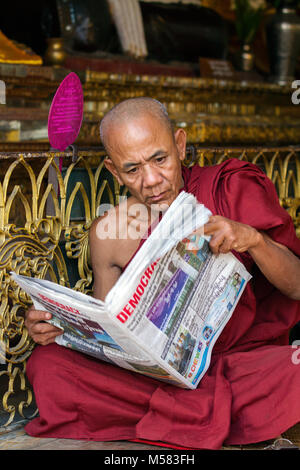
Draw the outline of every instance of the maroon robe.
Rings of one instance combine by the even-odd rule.
[[[36,347],[29,360],[27,370],[28,377],[33,386],[40,416],[31,421],[25,428],[31,436],[96,440],[101,441],[124,440],[137,440],[163,444],[171,447],[205,449],[218,449],[224,444],[248,444],[274,438],[287,429],[300,421],[300,375],[299,352],[287,344],[289,331],[300,319],[300,302],[292,300],[282,294],[267,281],[254,264],[248,252],[240,254],[235,253],[254,277],[247,286],[232,316],[215,345],[210,366],[196,390],[184,390],[94,359],[55,344]],[[300,241],[296,236],[292,221],[287,212],[280,207],[275,189],[272,183],[260,169],[252,164],[233,159],[212,167],[183,169],[185,183],[184,190],[193,194],[214,213],[245,223],[265,232],[300,256]]]

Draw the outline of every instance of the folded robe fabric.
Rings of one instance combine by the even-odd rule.
[[[289,331],[300,319],[300,302],[287,298],[271,285],[258,269],[249,254],[245,252],[235,254],[253,276],[246,288],[230,320],[215,344],[209,369],[196,390],[184,390],[94,359],[55,344],[36,347],[29,360],[27,370],[28,377],[33,386],[40,415],[26,426],[27,433],[33,436],[107,441],[118,440],[135,440],[164,445],[175,448],[218,449],[224,444],[249,444],[273,438],[300,421],[300,378],[299,351],[288,344]],[[300,257],[300,241],[296,236],[292,220],[288,214],[279,204],[277,194],[273,184],[257,166],[233,159],[216,166],[202,168],[197,165],[191,169],[183,168],[184,190],[193,194],[215,214],[250,225],[269,234],[276,241],[283,244]]]

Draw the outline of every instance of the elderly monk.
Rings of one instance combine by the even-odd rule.
[[[274,185],[256,165],[232,159],[215,166],[202,168],[198,166],[188,169],[180,165],[185,157],[186,134],[182,128],[174,133],[164,106],[151,98],[134,98],[118,104],[102,119],[100,133],[109,157],[105,161],[105,165],[121,184],[126,185],[131,194],[127,202],[94,221],[90,230],[90,245],[94,279],[94,296],[103,300],[142,243],[142,237],[121,236],[132,221],[144,230],[149,225],[152,206],[161,212],[172,203],[181,190],[190,192],[213,213],[203,230],[211,236],[210,247],[214,253],[233,253],[245,266],[252,276],[234,312],[215,345],[209,368],[196,390],[185,390],[89,357],[57,345],[53,340],[62,331],[44,322],[51,314],[31,309],[27,312],[26,325],[30,335],[38,343],[29,360],[27,372],[35,393],[40,415],[27,425],[26,430],[31,436],[96,440],[100,441],[127,440],[156,443],[175,448],[218,449],[224,444],[247,444],[274,438],[300,420],[300,367],[295,359],[295,349],[288,345],[289,331],[300,319],[300,246],[290,216],[279,204]],[[98,236],[104,224],[109,228],[117,216],[119,228],[113,239]],[[137,202],[147,209],[142,216],[132,209]]]

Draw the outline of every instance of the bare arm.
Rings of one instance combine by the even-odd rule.
[[[210,244],[211,250],[215,253],[226,253],[232,250],[239,252],[243,252],[248,251],[261,271],[269,281],[285,295],[295,300],[300,300],[300,260],[286,247],[274,241],[267,235],[248,225],[233,221],[221,216],[212,216],[209,221],[204,227],[204,233],[211,236]]]
[[[290,298],[296,300],[300,300],[300,260],[286,247],[276,242],[264,233],[261,233],[260,242],[255,246],[248,250],[253,259],[268,280],[284,294]]]
[[[115,257],[115,251],[119,249],[115,240],[109,239],[100,240],[97,234],[97,225],[100,221],[96,220],[92,225],[90,229],[89,236],[91,259],[92,268],[94,277],[94,289],[93,296],[101,300],[104,300],[107,294],[121,275],[121,269],[116,265],[114,265],[113,261]]]

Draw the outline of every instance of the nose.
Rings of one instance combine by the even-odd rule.
[[[157,186],[162,183],[163,178],[162,177],[158,169],[154,168],[150,165],[145,165],[143,169],[143,184],[145,188]]]

